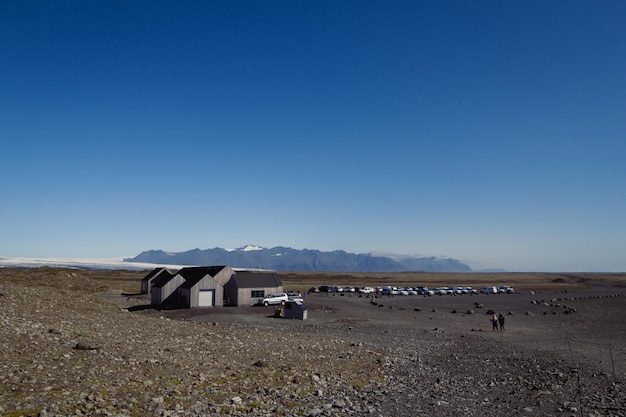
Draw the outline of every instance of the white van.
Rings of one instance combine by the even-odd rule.
[[[289,299],[287,293],[274,293],[276,294],[271,294],[261,300],[260,304],[265,305],[263,306],[275,305],[279,305],[277,304],[284,305]]]

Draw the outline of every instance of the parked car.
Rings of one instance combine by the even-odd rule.
[[[451,290],[447,287],[439,287],[435,289],[435,293],[438,295],[450,295],[452,294],[452,290]]]
[[[319,293],[320,291],[318,287],[313,287],[308,290],[308,293]]]
[[[364,294],[370,294],[374,292],[374,289],[370,287],[364,287],[360,289],[359,288],[359,293]]]
[[[504,293],[508,294],[515,293],[515,291],[513,287],[507,286],[499,286],[497,289],[499,293]]]
[[[470,286],[466,286],[461,288],[464,295],[465,294],[477,294],[478,292],[478,291]]]
[[[428,287],[417,287],[416,290],[419,295],[430,296],[436,295],[434,294],[436,293],[432,290],[428,289]]]
[[[303,297],[301,293],[292,292],[288,292],[287,294],[289,302],[290,301],[298,301],[302,302],[304,301]]]
[[[480,293],[485,294],[497,294],[498,292],[497,288],[495,287],[483,287],[482,289],[481,287]]]
[[[287,293],[274,293],[276,294],[271,294],[261,300],[261,304],[265,306],[274,305],[284,305],[289,299]]]

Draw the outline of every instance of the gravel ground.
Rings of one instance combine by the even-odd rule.
[[[366,297],[319,294],[307,296],[308,319],[303,321],[274,318],[274,307],[212,308],[175,311],[151,310],[145,297],[129,295],[107,287],[78,271],[45,269],[45,273],[34,269],[15,278],[10,270],[0,270],[0,346],[3,358],[0,364],[0,416],[210,416],[214,415],[255,416],[514,416],[518,415],[593,416],[625,416],[626,333],[625,287],[605,285],[567,291],[488,296],[430,297],[385,297],[372,301]],[[492,332],[487,310],[506,314],[506,332]]]

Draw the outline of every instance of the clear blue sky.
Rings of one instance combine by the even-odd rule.
[[[620,1],[223,1],[60,1],[5,1],[0,3],[0,257],[98,257],[133,256],[149,248],[176,251],[252,244],[362,253],[373,251],[453,257],[474,267],[548,271],[626,271],[626,2]]]

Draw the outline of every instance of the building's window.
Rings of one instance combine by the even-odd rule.
[[[265,297],[265,293],[264,290],[252,290],[251,293],[251,297],[254,298],[261,298]]]

